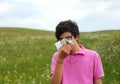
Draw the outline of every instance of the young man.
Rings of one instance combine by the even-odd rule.
[[[52,76],[51,81],[52,84],[102,84],[102,79],[101,79],[104,75],[101,59],[99,55],[96,51],[92,50],[91,50],[84,48],[84,46],[80,44],[78,44],[79,35],[79,31],[78,27],[76,23],[70,20],[66,20],[68,21],[63,21],[59,23],[56,27],[56,31],[55,34],[58,41],[64,38],[67,39],[72,40],[73,44],[71,44],[68,42],[61,47],[58,51],[54,53],[52,60],[51,68],[51,72]]]

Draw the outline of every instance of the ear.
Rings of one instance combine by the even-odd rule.
[[[77,42],[79,38],[79,35],[77,35],[75,39]]]

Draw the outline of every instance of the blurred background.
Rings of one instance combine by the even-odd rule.
[[[70,0],[72,1],[68,0],[0,0],[0,26],[3,27],[20,27],[36,29],[49,30],[55,31],[55,27],[58,23],[58,22],[70,19],[76,21],[78,24],[81,32],[82,31],[90,31],[107,30],[116,29],[120,29],[120,0]]]
[[[120,84],[120,28],[120,0],[0,0],[0,84],[50,84],[50,81],[51,77],[50,72],[51,60],[53,55],[56,50],[55,44],[56,40],[54,33],[55,33],[55,28],[57,24],[61,21],[67,20],[69,19],[74,20],[78,24],[80,32],[80,37],[78,42],[79,44],[83,44],[86,48],[95,50],[100,54],[104,68],[105,76],[103,79],[103,84]]]

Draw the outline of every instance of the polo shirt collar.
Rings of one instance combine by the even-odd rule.
[[[85,49],[84,46],[80,44],[79,46],[80,48],[78,51],[73,54],[74,55],[83,55],[83,57],[85,53]]]

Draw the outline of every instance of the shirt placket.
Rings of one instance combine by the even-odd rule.
[[[72,55],[72,57],[71,55],[69,61],[71,64],[75,63],[75,56]]]

